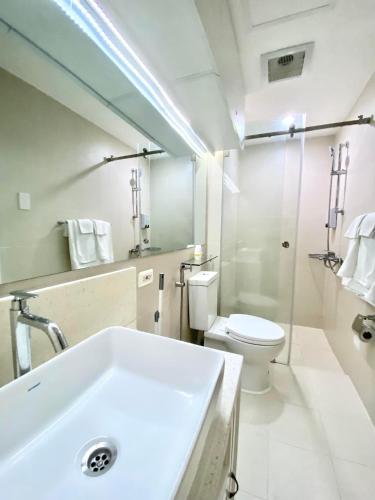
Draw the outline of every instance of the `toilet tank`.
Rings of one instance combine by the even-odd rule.
[[[218,282],[218,272],[213,272],[203,271],[196,274],[192,277],[188,279],[189,291],[189,323],[191,328],[194,329],[205,331],[209,330],[217,316],[217,304]]]

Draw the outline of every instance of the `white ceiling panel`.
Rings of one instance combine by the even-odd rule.
[[[249,0],[245,0],[248,4],[248,9],[251,25],[255,27],[270,23],[284,20],[291,17],[308,14],[317,9],[326,8],[332,5],[332,0]]]
[[[216,71],[215,63],[193,0],[108,0],[105,4],[105,9],[111,19],[119,30],[146,63],[158,76],[170,81],[190,75]]]
[[[187,110],[191,125],[201,137],[203,137],[207,146],[211,151],[235,148],[239,146],[239,140],[229,115],[229,111],[222,92],[220,79],[215,73],[193,78],[187,78],[179,80],[174,87],[175,93],[184,110]]]

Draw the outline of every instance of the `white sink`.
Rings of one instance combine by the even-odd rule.
[[[0,389],[0,497],[9,500],[110,500],[164,500],[181,497],[181,489],[186,479],[185,472],[195,466],[201,440],[215,404],[224,362],[223,355],[216,351],[121,327],[111,327],[95,335]],[[83,454],[93,444],[105,441],[117,448],[117,458],[108,464],[104,464],[110,455],[100,451],[101,464],[93,457],[92,468],[105,467],[103,471],[92,471],[93,477],[82,473]]]

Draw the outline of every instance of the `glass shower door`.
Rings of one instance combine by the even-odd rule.
[[[224,161],[222,231],[221,278],[219,309],[222,316],[228,316],[232,313],[239,313],[255,315],[274,321],[284,328],[287,338],[286,346],[276,361],[288,364],[290,353],[290,340],[292,336],[294,280],[300,184],[304,136],[292,139],[286,138],[249,145],[241,151],[229,151]]]

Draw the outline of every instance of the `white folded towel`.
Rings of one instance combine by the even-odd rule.
[[[344,235],[346,238],[350,238],[350,239],[354,238],[358,238],[359,236],[360,227],[363,220],[366,216],[368,214],[362,214],[358,216],[351,222]]]
[[[361,222],[359,230],[359,236],[361,236],[371,238],[375,236],[375,212],[371,213],[366,214]]]
[[[114,261],[113,251],[112,238],[111,224],[108,222],[100,220],[94,220],[94,229],[99,260],[103,263],[109,263]]]
[[[364,214],[356,218],[349,227],[344,236],[350,239],[347,255],[337,275],[342,278],[342,285],[349,289],[371,304],[375,306],[375,212],[368,214]]]
[[[78,221],[73,219],[66,222],[68,236],[70,256],[72,269],[78,269],[88,267],[95,265],[97,258],[95,237],[94,233],[81,233]]]
[[[350,240],[349,243],[347,253],[343,263],[336,275],[342,278],[352,278],[354,274],[357,265],[358,255],[360,243],[360,231],[361,225],[367,214],[361,214],[354,219],[349,226],[346,231],[344,235],[346,238]]]
[[[354,238],[350,239],[346,256],[343,263],[337,273],[337,276],[343,278],[352,278],[355,272],[357,264],[360,242],[359,236],[358,238]]]
[[[92,220],[90,219],[78,219],[77,221],[79,226],[80,232],[83,234],[89,234],[94,233],[94,225]]]
[[[93,221],[95,229],[94,230],[96,235],[100,235],[101,236],[106,235],[110,232],[111,228],[111,227],[110,223],[105,221],[99,220],[95,220]]]

